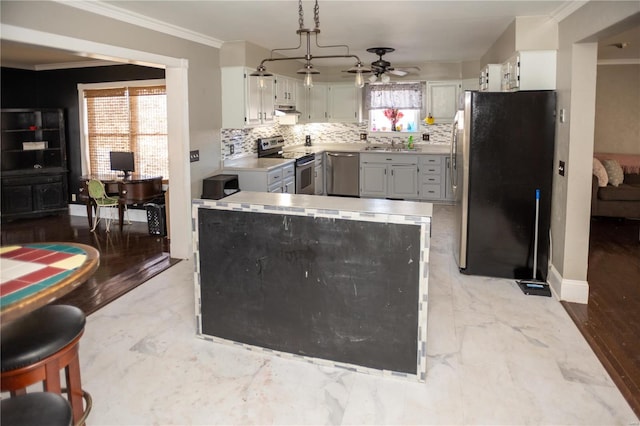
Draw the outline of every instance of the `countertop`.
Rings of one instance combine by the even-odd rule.
[[[293,194],[241,191],[220,200],[194,200],[194,203],[210,205],[245,204],[274,207],[281,210],[296,209],[313,209],[376,214],[386,214],[407,216],[432,217],[433,209],[432,204],[425,202],[390,200],[384,199],[355,198]]]
[[[295,160],[291,159],[271,158],[258,158],[251,156],[252,157],[247,156],[231,160],[224,161],[224,171],[241,171],[249,169],[257,171],[269,171],[287,164],[293,164]]]
[[[309,146],[303,144],[284,146],[284,152],[312,152],[316,154],[330,151],[333,152],[357,152],[371,154],[391,154],[408,155],[431,154],[437,154],[441,155],[450,153],[450,145],[446,144],[415,144],[415,150],[411,151],[398,151],[366,150],[365,147],[382,146],[386,147],[390,144],[350,143],[338,143],[334,144],[321,144]],[[256,158],[255,154],[224,161],[223,169],[230,172],[235,171],[251,170],[258,171],[269,171],[284,165],[293,163],[296,160],[290,159],[268,158]]]

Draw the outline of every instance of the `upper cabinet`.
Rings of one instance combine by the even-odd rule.
[[[556,90],[556,50],[540,50],[538,51],[522,51],[514,53],[507,61],[502,64],[502,82],[501,87],[503,91],[532,90]]]
[[[274,123],[275,90],[274,77],[263,78],[264,85],[260,86],[258,78],[249,76],[253,70],[243,67],[223,67],[221,71],[222,91],[222,128],[242,128],[246,126]]]
[[[310,88],[305,88],[301,83],[298,87],[296,107],[301,113],[299,123],[319,123],[327,121],[328,113],[327,109],[328,105],[328,86],[324,83],[314,83],[314,86]]]
[[[449,81],[427,81],[427,112],[432,115],[436,123],[453,122],[454,117],[458,109],[458,98],[461,91],[461,82],[458,80],[453,80]]]
[[[329,84],[328,103],[329,101],[328,112],[328,120],[331,122],[360,122],[359,111],[359,102],[358,95],[362,92],[351,83],[338,83],[336,84]]]
[[[275,97],[275,105],[285,105],[296,106],[296,96],[298,80],[292,78],[281,76],[275,76],[275,88],[276,92]]]
[[[497,92],[501,91],[502,81],[502,64],[487,64],[482,70],[480,75],[479,84],[479,91]]]

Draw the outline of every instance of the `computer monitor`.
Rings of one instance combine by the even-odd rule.
[[[110,164],[111,170],[116,171],[120,171],[124,172],[125,178],[129,177],[134,170],[135,172],[134,161],[134,152],[126,152],[110,151]]]

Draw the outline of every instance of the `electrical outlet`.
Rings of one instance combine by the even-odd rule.
[[[422,140],[424,141],[428,141],[430,140],[430,136],[429,133],[423,133],[422,136]]]
[[[190,162],[195,162],[199,161],[199,150],[194,150],[190,151]]]
[[[564,109],[560,109],[559,115],[559,119],[560,123],[565,123],[566,121],[566,110]]]
[[[235,150],[235,149],[234,145],[229,145],[229,155],[233,155]]]
[[[560,176],[565,176],[565,162],[560,160],[559,163],[558,172]]]
[[[367,133],[360,133],[360,140],[365,141],[367,140]]]

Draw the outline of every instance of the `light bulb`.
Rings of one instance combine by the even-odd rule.
[[[303,85],[305,86],[303,87],[309,88],[313,87],[312,73],[307,73],[305,76]]]
[[[386,74],[382,74],[381,79],[383,83],[388,83],[390,81],[390,77]]]
[[[265,85],[265,80],[262,76],[258,78],[258,85],[260,89],[264,89]]]
[[[355,86],[359,88],[365,87],[364,86],[364,79],[362,73],[358,73],[360,72],[356,73],[355,82]]]

